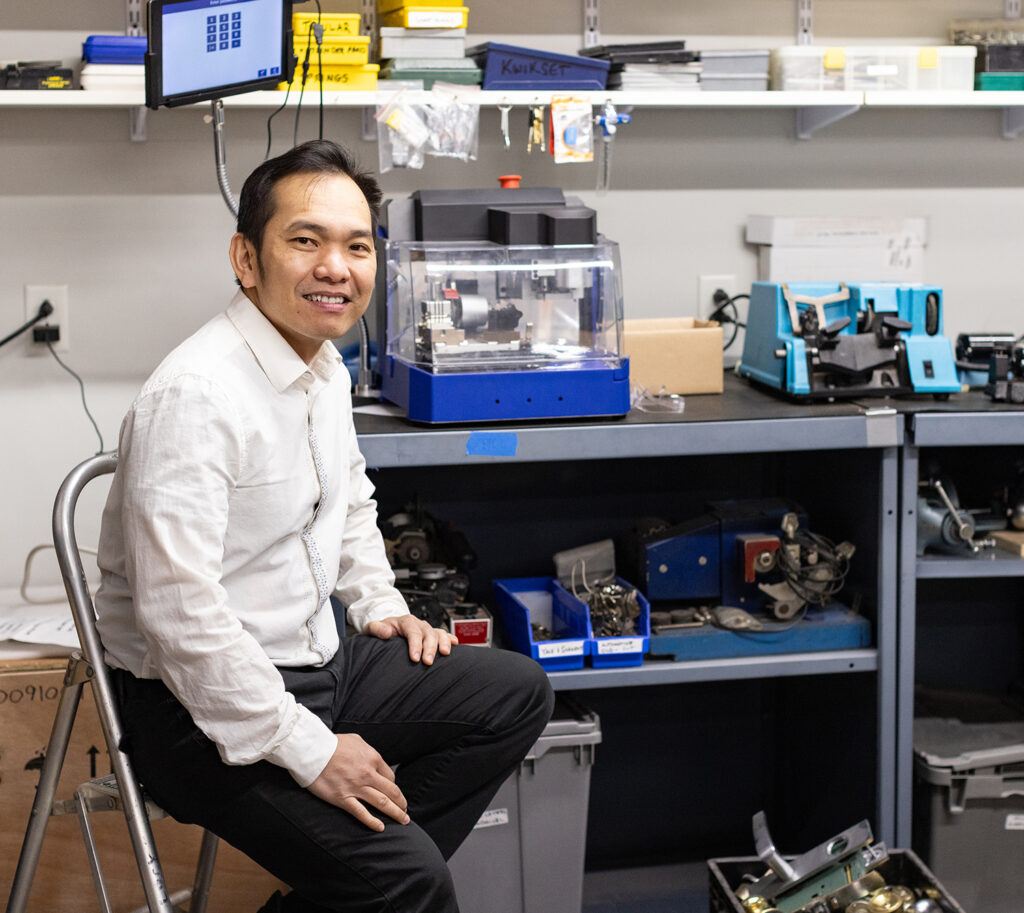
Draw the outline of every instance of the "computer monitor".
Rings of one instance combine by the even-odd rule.
[[[145,60],[146,78],[146,105],[151,108],[189,104],[257,90],[275,88],[279,82],[290,82],[294,71],[291,20],[291,0],[148,0],[148,47]]]

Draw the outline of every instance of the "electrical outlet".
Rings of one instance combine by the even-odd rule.
[[[713,299],[713,294],[716,289],[722,289],[731,297],[739,293],[735,275],[729,274],[718,274],[716,275],[700,275],[698,281],[697,314],[699,319],[707,319],[716,308]]]
[[[67,352],[70,347],[70,331],[68,289],[68,285],[26,285],[24,291],[25,299],[25,320],[30,320],[37,316],[42,302],[47,299],[55,309],[50,315],[35,325],[33,329],[46,326],[59,327],[60,340],[52,343],[53,349],[58,352]],[[29,337],[30,352],[47,352],[46,343],[32,342],[32,328],[25,333]]]

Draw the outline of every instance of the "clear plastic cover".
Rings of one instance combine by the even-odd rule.
[[[527,370],[568,367],[597,360],[615,368],[621,365],[622,299],[618,244],[604,239],[593,245],[509,246],[483,242],[387,242],[388,321],[388,354],[433,373]]]

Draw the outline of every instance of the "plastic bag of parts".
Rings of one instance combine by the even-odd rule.
[[[631,393],[631,407],[643,412],[654,413],[667,413],[682,414],[685,407],[684,398],[680,395],[667,393],[663,385],[656,394],[639,383],[633,383]]]
[[[454,158],[463,161],[475,161],[477,157],[479,128],[479,102],[465,100],[466,96],[479,91],[478,87],[455,86],[435,81],[432,91],[433,98],[429,105],[424,106],[425,118],[429,133],[426,150],[427,154],[440,157]]]
[[[425,119],[426,106],[414,104],[404,99],[404,89],[396,93],[386,104],[379,108],[375,116],[378,127],[379,171],[383,174],[395,168],[423,169],[425,150],[432,131]]]

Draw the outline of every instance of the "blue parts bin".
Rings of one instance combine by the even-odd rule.
[[[467,49],[466,56],[474,59],[483,72],[482,89],[487,90],[605,90],[610,64],[605,60],[554,53],[523,47],[494,42],[488,42]]]
[[[82,59],[88,63],[113,64],[144,64],[144,59],[147,48],[147,38],[143,36],[123,36],[93,35],[88,37],[83,44]]]
[[[637,634],[618,637],[594,637],[588,606],[552,577],[508,578],[493,581],[497,603],[511,645],[518,651],[533,658],[551,671],[582,668],[586,656],[594,668],[640,665],[647,650],[650,633],[650,605],[642,594],[637,592],[640,614],[637,620]],[[555,636],[551,640],[536,640],[533,624],[543,625]],[[632,587],[626,581],[616,577],[616,582],[625,587]]]

